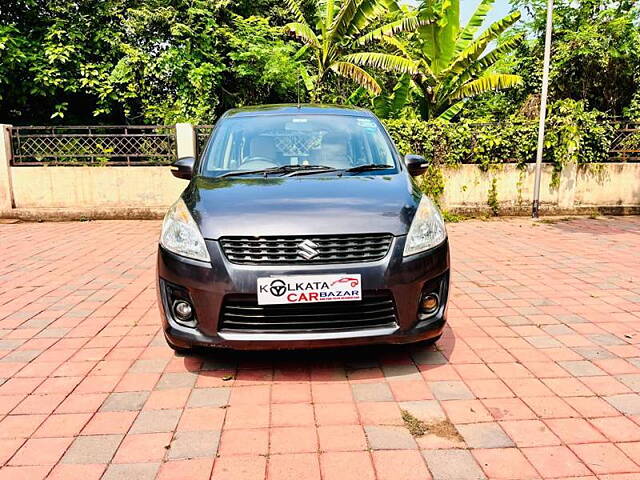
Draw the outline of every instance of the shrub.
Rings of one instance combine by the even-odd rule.
[[[520,168],[535,161],[539,122],[515,117],[504,122],[494,123],[477,123],[469,122],[449,123],[440,121],[426,122],[416,119],[386,119],[385,125],[401,153],[418,153],[433,161],[433,165],[420,183],[424,191],[437,199],[444,191],[444,181],[440,168],[444,166],[455,166],[461,164],[476,164],[484,171],[506,163],[516,164]],[[597,111],[587,111],[583,102],[571,100],[560,100],[550,106],[546,127],[544,161],[553,164],[552,186],[557,186],[562,168],[568,163],[589,164],[606,161],[615,131],[613,124],[606,122],[602,113]]]
[[[386,126],[401,153],[415,153],[423,155],[432,160],[434,164],[452,166],[459,164],[478,164],[483,170],[487,170],[493,165],[504,163],[524,164],[535,159],[536,125],[531,122],[522,120],[505,123],[494,123],[488,124],[464,122],[459,123],[429,122],[413,119],[385,120]]]
[[[512,118],[508,121],[496,123],[484,123],[462,122],[458,123],[426,122],[416,119],[389,119],[384,122],[401,153],[415,153],[423,155],[439,166],[453,166],[466,163],[479,165],[485,171],[498,164],[514,163],[521,167],[535,160],[537,142],[538,122],[519,118]],[[550,106],[546,129],[544,161],[555,165],[559,172],[566,163],[573,162],[580,164],[606,161],[615,128],[609,123],[603,121],[603,115],[596,111],[585,111],[583,103],[570,100],[561,100]]]

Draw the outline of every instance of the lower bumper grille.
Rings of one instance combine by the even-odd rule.
[[[258,305],[256,295],[231,295],[226,297],[222,307],[219,330],[224,331],[240,331],[250,333],[293,333],[316,332],[333,332],[397,326],[397,321],[393,296],[390,292],[365,294],[361,301],[332,302],[289,305]]]

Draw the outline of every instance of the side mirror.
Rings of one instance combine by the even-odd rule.
[[[423,156],[414,154],[407,154],[404,158],[405,164],[410,175],[413,176],[418,176],[422,174],[426,171],[429,166],[429,163]]]
[[[185,157],[179,159],[172,164],[173,170],[172,168],[171,173],[177,178],[189,180],[193,177],[193,170],[195,162],[195,157]]]

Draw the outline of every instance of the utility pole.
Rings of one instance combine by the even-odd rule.
[[[544,147],[545,129],[546,113],[548,88],[552,32],[553,0],[548,0],[547,7],[547,11],[543,65],[543,73],[540,106],[540,112],[538,138],[535,173],[534,192],[532,208],[532,217],[537,219],[539,215],[540,197],[540,191],[543,151]]]

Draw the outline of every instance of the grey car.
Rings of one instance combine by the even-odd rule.
[[[219,119],[200,159],[184,158],[175,163],[174,175],[191,181],[164,219],[158,250],[158,292],[163,328],[168,344],[178,351],[200,346],[242,349],[281,349],[385,343],[406,343],[439,338],[446,321],[450,265],[446,228],[438,208],[418,187],[413,179],[429,166],[423,157],[411,155],[401,158],[381,123],[370,111],[354,108],[312,105],[274,105],[231,110]]]

